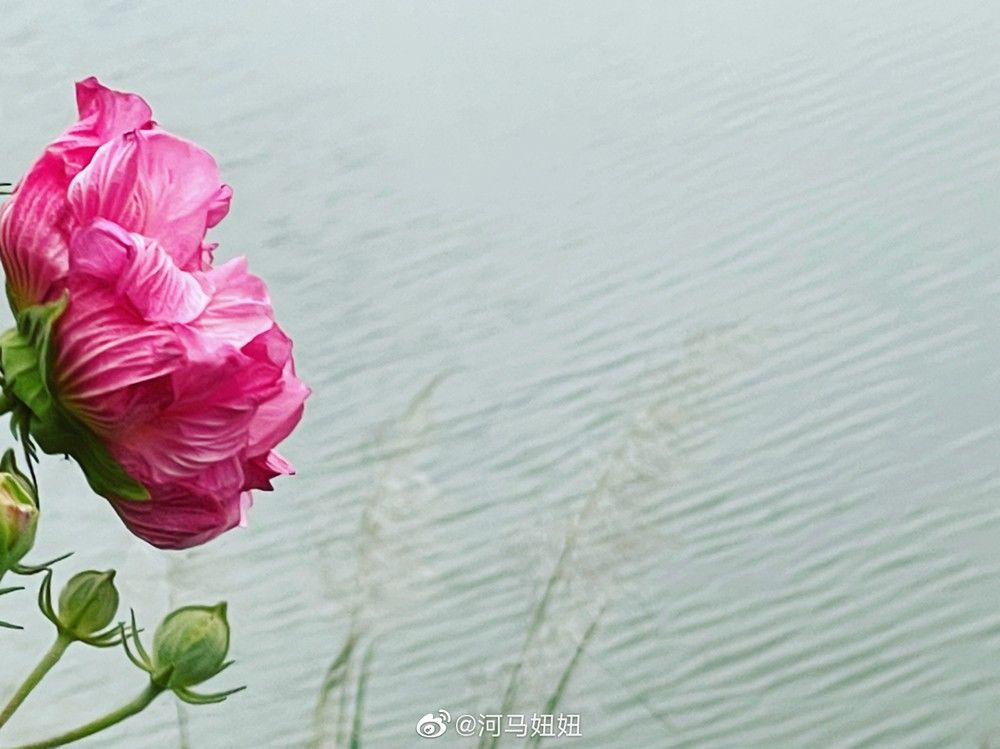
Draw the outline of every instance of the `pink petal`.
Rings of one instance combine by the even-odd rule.
[[[80,224],[87,224],[98,218],[106,218],[133,232],[155,239],[182,270],[193,270],[202,268],[202,243],[211,219],[218,220],[224,213],[220,206],[229,202],[219,197],[223,192],[216,163],[210,154],[194,144],[157,129],[128,132],[99,148],[89,165],[74,178],[69,189],[69,201]]]
[[[202,269],[206,270],[211,269],[214,259],[214,253],[218,246],[218,243],[202,242],[201,257],[200,261]]]
[[[252,493],[248,491],[243,491],[240,496],[240,514],[239,527],[248,527],[248,514],[249,510],[253,505],[253,500]]]
[[[255,339],[243,349],[244,353],[262,364],[266,362],[282,369],[277,392],[258,407],[256,416],[251,425],[250,432],[249,455],[258,455],[266,453],[288,436],[301,419],[304,411],[304,403],[311,390],[295,376],[291,348],[293,342],[275,325],[269,330]]]
[[[84,226],[102,218],[108,219],[129,231],[139,231],[143,211],[148,210],[135,195],[139,167],[138,138],[136,132],[130,132],[103,145],[95,154],[93,160],[70,182],[67,197],[77,223]]]
[[[106,141],[127,131],[140,128],[152,119],[152,110],[142,97],[136,94],[116,91],[101,84],[96,77],[91,76],[76,83],[76,98],[80,120],[87,123],[94,135]]]
[[[304,403],[311,390],[294,376],[286,373],[281,382],[281,389],[274,397],[259,406],[255,418],[251,424],[249,446],[251,454],[274,447],[289,435],[302,418],[304,410]]]
[[[14,306],[19,309],[57,297],[68,268],[67,230],[69,211],[65,196],[66,183],[59,163],[53,156],[44,155],[23,178],[11,199],[0,208],[0,254]]]
[[[71,278],[69,306],[57,324],[56,332],[58,344],[54,372],[60,400],[99,434],[111,435],[154,416],[168,404],[173,396],[171,382],[165,377],[184,364],[186,351],[172,324],[148,322],[128,304],[122,304],[120,295],[101,281],[84,274]]]
[[[221,496],[192,493],[187,487],[165,486],[151,487],[151,499],[143,502],[112,500],[111,504],[131,532],[157,547],[167,549],[181,549],[203,544],[239,524],[244,516],[245,509],[242,493],[238,491]]]
[[[199,349],[200,339],[187,335],[187,363],[172,375],[173,399],[154,419],[133,426],[127,432],[116,434],[112,450],[128,472],[146,485],[171,483],[205,491],[240,490],[244,481],[242,464],[249,440],[249,426],[260,403],[274,396],[278,386],[274,372],[256,365],[237,350]]]
[[[62,160],[66,177],[70,179],[86,166],[98,147],[110,140],[130,131],[152,126],[152,113],[150,107],[141,97],[135,94],[119,92],[105,87],[93,76],[76,83],[76,96],[80,120],[52,143],[47,150]]]
[[[280,475],[292,475],[296,472],[293,467],[285,458],[272,449],[266,455],[258,456],[249,460],[244,467],[245,480],[244,489],[250,489],[273,490],[271,480]]]
[[[232,196],[232,189],[227,185],[222,185],[210,201],[207,216],[207,227],[212,228],[222,221],[229,212]]]
[[[77,98],[80,120],[49,145],[18,186],[12,199],[0,212],[0,252],[11,287],[14,304],[17,309],[54,298],[62,289],[58,286],[68,267],[67,253],[68,237],[75,223],[67,203],[66,192],[71,179],[84,168],[102,144],[127,132],[150,125],[151,111],[140,96],[109,90],[92,77],[77,83]]]
[[[210,300],[204,310],[191,325],[202,333],[240,348],[273,326],[273,315],[266,286],[262,280],[248,272],[245,258],[237,258],[200,276],[206,290],[210,295]]]
[[[75,233],[72,241],[71,272],[86,274],[103,280],[113,286],[145,320],[182,323],[191,321],[200,315],[208,303],[208,297],[193,276],[177,268],[170,257],[155,243],[136,234],[129,234],[116,224],[99,218],[94,224]]]
[[[202,314],[209,302],[209,297],[191,275],[177,268],[169,255],[156,243],[137,243],[130,248],[128,267],[118,281],[117,288],[124,293],[144,318],[151,321],[190,322]],[[135,238],[142,240],[138,235],[131,235]]]
[[[113,223],[99,218],[95,223],[74,233],[72,241],[73,251],[70,264],[71,271],[76,274],[87,275],[105,282],[108,286],[114,286],[116,279],[123,273],[129,260],[129,250],[133,243],[132,236]]]

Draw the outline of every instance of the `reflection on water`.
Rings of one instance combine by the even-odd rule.
[[[405,623],[405,610],[419,605],[423,581],[413,573],[420,571],[418,552],[420,546],[430,542],[426,519],[428,506],[434,495],[425,475],[416,467],[415,459],[428,440],[431,398],[444,377],[436,377],[415,396],[399,420],[381,429],[365,462],[376,469],[372,491],[363,501],[355,551],[352,589],[344,595],[333,589],[327,593],[342,606],[340,615],[349,621],[343,645],[333,658],[323,677],[315,710],[314,734],[308,746],[319,749],[360,744],[364,738],[364,700],[368,679],[373,668],[378,640],[385,632],[387,622],[397,627]],[[318,550],[322,563],[334,567],[345,560],[331,556],[329,545],[323,543]]]
[[[360,714],[364,747],[413,747],[415,722],[427,712],[539,711],[549,700],[583,717],[582,747],[983,746],[1000,731],[1000,545],[1000,338],[998,223],[999,8],[989,3],[691,3],[447,6],[245,2],[239,8],[182,0],[129,5],[107,0],[55,15],[25,2],[4,7],[0,35],[0,178],[16,177],[72,113],[71,81],[91,73],[147,96],[164,125],[211,148],[236,194],[232,214],[215,233],[221,259],[247,253],[296,342],[302,377],[315,388],[303,425],[286,447],[300,474],[256,501],[249,529],[183,555],[160,554],[127,538],[69,465],[49,459],[42,479],[48,501],[40,557],[76,548],[75,565],[119,566],[124,600],[151,623],[174,602],[230,601],[236,665],[223,676],[249,689],[218,708],[179,710],[166,699],[91,747],[345,746]],[[10,726],[10,742],[38,737],[38,726],[75,723],[124,698],[141,683],[129,664],[80,650]],[[9,639],[0,684],[8,687],[48,643],[41,627]]]

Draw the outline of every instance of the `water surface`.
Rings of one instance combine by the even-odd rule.
[[[125,600],[150,627],[171,605],[229,599],[237,664],[211,686],[249,685],[224,706],[177,710],[170,699],[82,747],[333,747],[329,711],[318,733],[314,710],[324,673],[352,627],[372,647],[363,730],[366,749],[412,748],[421,714],[496,711],[537,602],[569,532],[574,541],[517,681],[516,711],[539,711],[597,614],[601,614],[560,706],[582,715],[584,736],[573,747],[974,747],[1000,741],[1000,228],[1000,52],[1000,8],[987,2],[538,4],[212,3],[172,2],[5,3],[0,10],[0,172],[13,179],[73,116],[72,81],[90,74],[148,97],[161,124],[212,149],[236,195],[231,216],[215,232],[221,259],[243,254],[269,283],[279,318],[295,339],[300,375],[315,388],[302,426],[285,447],[300,474],[257,500],[250,527],[187,554],[159,554],[127,536],[70,464],[45,460],[42,556],[75,549],[72,565],[117,566]],[[10,726],[10,741],[37,738],[124,701],[143,681],[122,657],[76,648]],[[50,637],[39,625],[25,634],[4,634],[2,688],[10,688]]]

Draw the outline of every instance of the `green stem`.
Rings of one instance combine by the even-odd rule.
[[[34,743],[23,745],[15,749],[48,749],[61,746],[86,737],[110,727],[142,711],[164,690],[151,683],[131,701],[104,716],[58,736]]]
[[[58,661],[72,641],[72,639],[60,633],[53,644],[11,698],[0,714],[0,728],[6,723],[31,692]]]

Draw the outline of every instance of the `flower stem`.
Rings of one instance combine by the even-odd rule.
[[[61,746],[86,737],[110,727],[142,711],[164,690],[151,683],[132,700],[104,716],[58,736],[34,743],[23,745],[15,749],[48,749]]]
[[[60,633],[52,645],[29,675],[11,698],[0,714],[0,728],[6,723],[31,692],[58,661],[72,641],[72,639]]]

